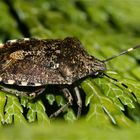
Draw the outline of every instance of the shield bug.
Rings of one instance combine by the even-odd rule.
[[[0,44],[0,90],[20,96],[36,97],[45,91],[46,85],[55,85],[59,86],[61,90],[64,94],[68,101],[64,106],[50,116],[51,117],[57,116],[60,112],[61,113],[66,106],[72,105],[73,99],[72,95],[68,88],[68,87],[72,85],[75,92],[77,98],[78,110],[77,116],[80,116],[81,111],[82,107],[82,101],[80,95],[78,86],[75,82],[79,80],[87,77],[88,76],[96,76],[104,74],[104,71],[106,71],[106,62],[119,56],[127,53],[131,51],[140,47],[140,46],[136,46],[125,51],[124,51],[118,55],[113,56],[104,60],[100,60],[91,55],[87,54],[79,40],[72,38],[68,37],[62,40],[60,39],[41,40],[33,38],[27,38],[15,40],[9,40],[4,44]],[[32,90],[24,90],[32,87]],[[14,85],[17,88],[13,88]]]

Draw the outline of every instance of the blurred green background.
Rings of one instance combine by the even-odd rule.
[[[140,44],[140,0],[37,0],[0,0],[0,41],[4,42],[10,39],[14,39],[26,37],[34,37],[43,39],[58,38],[64,38],[69,36],[73,36],[79,39],[88,53],[100,59],[104,59],[135,45]],[[59,122],[56,121],[50,122],[45,113],[44,105],[40,100],[36,104],[28,103],[29,112],[27,117],[22,115],[23,109],[21,106],[26,106],[26,100],[21,100],[20,103],[16,97],[9,95],[5,95],[5,93],[1,93],[0,98],[0,121],[9,124],[13,123],[18,125],[4,128],[2,127],[0,134],[1,139],[26,139],[24,138],[33,139],[53,139],[51,140],[60,139],[81,139],[85,140],[92,139],[138,139],[138,135],[140,128],[140,109],[139,105],[140,99],[140,86],[139,82],[140,78],[140,50],[134,51],[134,52],[111,61],[107,64],[108,70],[120,73],[116,77],[131,87],[138,101],[134,101],[133,97],[128,96],[123,94],[123,92],[128,92],[125,88],[121,87],[121,90],[112,84],[108,83],[106,79],[99,80],[88,79],[81,84],[87,96],[86,100],[86,104],[91,103],[89,112],[85,118],[84,116],[81,120],[75,121],[74,115],[69,111],[67,117],[68,122],[63,121]],[[38,124],[25,126],[27,118],[29,123],[33,123],[36,117],[38,118]],[[92,87],[94,88],[94,92],[97,92],[98,98],[92,99],[93,94]],[[102,107],[108,110],[105,113],[102,109]],[[5,108],[5,102],[7,103]]]

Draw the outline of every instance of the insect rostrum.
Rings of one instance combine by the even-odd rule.
[[[19,96],[24,96],[35,97],[42,93],[47,85],[59,85],[64,88],[61,89],[65,97],[69,100],[66,106],[71,105],[73,100],[71,94],[66,86],[75,84],[74,85],[74,89],[78,100],[77,102],[79,107],[78,112],[78,116],[80,115],[82,104],[79,91],[77,85],[75,85],[76,81],[91,75],[93,76],[103,74],[106,69],[105,62],[118,56],[114,56],[106,60],[102,61],[86,53],[81,44],[80,41],[74,38],[68,37],[62,40],[60,39],[41,40],[32,38],[27,38],[15,40],[9,40],[4,44],[0,44],[0,82],[2,86],[0,86],[1,90],[15,94]],[[35,87],[35,91],[29,92],[23,91],[19,91],[15,89],[9,87],[13,85],[17,85],[19,87]],[[63,108],[62,108],[51,116],[57,116],[61,112]],[[133,50],[132,48],[123,53],[123,54]]]

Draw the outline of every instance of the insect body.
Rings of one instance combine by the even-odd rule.
[[[63,40],[48,40],[26,39],[14,41],[10,41],[6,42],[2,48],[0,50],[0,70],[1,68],[0,77],[1,81],[6,84],[15,84],[21,86],[37,86],[49,84],[71,84],[75,81],[88,75],[93,75],[97,74],[97,72],[105,70],[105,64],[101,61],[97,59],[94,57],[88,55],[84,50],[80,42],[77,40],[73,38],[67,38]]]
[[[78,88],[74,83],[78,80],[86,77],[91,75],[93,76],[103,74],[106,69],[105,62],[110,60],[118,56],[114,56],[102,61],[94,57],[87,54],[83,48],[81,43],[77,39],[73,38],[66,38],[63,40],[58,39],[54,40],[42,40],[31,38],[32,39],[26,38],[24,39],[12,40],[0,45],[0,90],[12,93],[21,96],[31,96],[35,97],[43,92],[47,84],[48,85],[60,85],[61,89],[65,96],[68,100],[68,103],[62,108],[61,108],[51,116],[56,116],[62,111],[65,106],[72,104],[72,98],[71,94],[68,89],[65,85],[74,85],[74,90],[78,100],[77,103],[79,107],[78,110],[78,117],[81,111],[82,105]],[[35,87],[35,90],[31,92],[22,91],[22,90],[19,91],[15,89],[11,89],[9,85],[16,85],[19,87]],[[139,47],[139,46],[134,47],[136,48],[132,48],[119,54],[120,55],[127,53],[127,52]]]

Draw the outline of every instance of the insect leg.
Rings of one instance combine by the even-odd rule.
[[[34,91],[34,92],[29,93],[28,95],[30,98],[34,98],[41,94],[45,91],[45,87],[44,89],[43,87],[39,89]]]
[[[9,88],[1,86],[0,89],[0,90],[8,93],[13,94],[17,96],[24,97],[26,96],[27,98],[31,98],[31,99],[36,97],[42,93],[43,91],[44,93],[45,88],[41,88],[37,90],[36,90],[33,92],[29,92],[21,91],[14,89]]]
[[[63,88],[65,89],[62,89],[62,93],[63,92],[65,97],[68,101],[69,105],[72,105],[73,99],[73,98],[70,92],[67,88]]]
[[[22,96],[20,97],[24,96],[28,96],[30,94],[27,92],[21,91],[15,90],[17,89],[12,89],[5,87],[0,87],[0,90],[4,92],[5,92],[16,95],[17,96]]]
[[[72,103],[73,99],[71,94],[69,90],[67,88],[63,88],[62,91],[63,92],[65,97],[68,101],[67,103],[55,112],[54,113],[50,115],[50,118],[56,117],[62,112],[63,112],[64,109],[70,105],[72,105]]]
[[[80,117],[82,108],[82,100],[80,95],[79,88],[76,86],[74,89],[77,101],[78,108],[77,117],[78,119]]]

